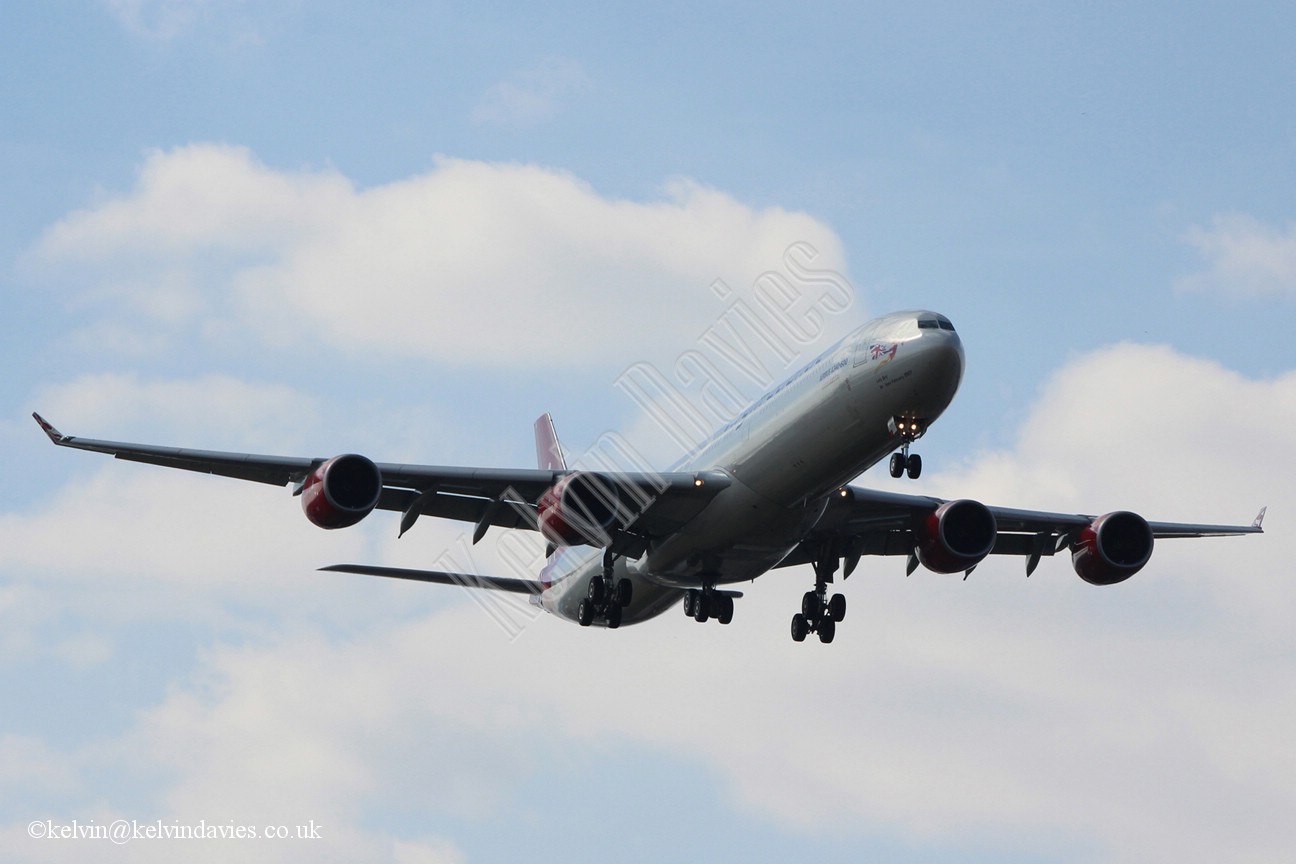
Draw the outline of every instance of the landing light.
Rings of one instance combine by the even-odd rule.
[[[704,484],[704,480],[699,477],[695,477],[694,482],[695,487],[702,487]]]

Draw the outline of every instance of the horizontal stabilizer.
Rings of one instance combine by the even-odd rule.
[[[322,567],[321,571],[350,573],[460,586],[468,588],[486,589],[526,594],[542,594],[546,586],[540,581],[511,578],[482,576],[478,575],[440,571],[420,570],[368,565],[339,564]]]

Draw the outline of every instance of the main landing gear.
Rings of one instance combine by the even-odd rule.
[[[917,454],[909,454],[909,448],[911,443],[921,437],[925,432],[925,422],[917,419],[896,417],[889,420],[888,427],[892,434],[901,437],[903,443],[900,452],[892,454],[889,465],[890,474],[894,478],[899,478],[907,474],[910,479],[918,479],[922,470],[922,458]]]
[[[810,632],[817,632],[821,643],[831,643],[835,637],[836,624],[844,619],[846,611],[846,597],[841,594],[833,594],[830,599],[827,594],[827,584],[832,581],[839,561],[835,557],[822,560],[814,564],[816,578],[815,589],[803,595],[801,611],[793,616],[791,624],[791,634],[794,641],[802,643]]]
[[[633,597],[633,584],[627,577],[614,581],[613,568],[615,557],[609,548],[604,554],[602,574],[591,578],[586,598],[582,599],[577,609],[577,621],[582,626],[590,626],[596,617],[604,619],[609,630],[620,626],[624,608],[631,604]]]
[[[685,615],[701,623],[713,618],[724,626],[731,622],[734,611],[734,596],[716,590],[712,581],[704,579],[703,588],[686,590],[683,607]]]

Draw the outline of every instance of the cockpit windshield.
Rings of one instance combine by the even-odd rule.
[[[917,322],[919,329],[937,329],[954,332],[954,327],[947,317],[940,315],[933,315],[935,316],[919,318]]]

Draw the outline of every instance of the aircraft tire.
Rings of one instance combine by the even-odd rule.
[[[616,583],[615,598],[615,604],[620,607],[624,607],[629,606],[633,598],[633,584],[629,578],[623,578]]]
[[[908,457],[906,469],[909,479],[918,479],[922,470],[922,458],[917,454],[912,454]]]
[[[829,616],[836,622],[840,622],[844,619],[846,612],[846,599],[844,595],[840,594],[834,594],[830,600],[828,607]]]
[[[593,603],[587,598],[581,601],[578,607],[577,616],[577,620],[580,626],[586,627],[590,626],[594,618],[595,608]]]
[[[808,591],[803,596],[801,611],[808,621],[813,621],[817,620],[821,617],[823,610],[823,604],[818,593],[814,591]]]
[[[791,633],[792,639],[796,642],[803,642],[809,631],[809,622],[803,614],[798,613],[793,616],[791,624]]]
[[[734,603],[732,597],[725,595],[719,595],[715,598],[719,606],[717,619],[721,625],[728,625],[732,620],[734,612]]]
[[[622,624],[622,607],[613,605],[606,610],[605,616],[608,629],[616,629]]]
[[[906,468],[905,462],[905,458],[901,453],[897,452],[892,454],[890,461],[889,468],[891,476],[897,479],[903,476]]]
[[[591,579],[588,587],[587,596],[590,601],[596,606],[601,605],[606,598],[607,588],[606,580],[601,576],[596,576]]]
[[[819,623],[817,630],[820,641],[825,644],[831,643],[835,635],[835,630],[836,622],[829,616],[825,616]]]

